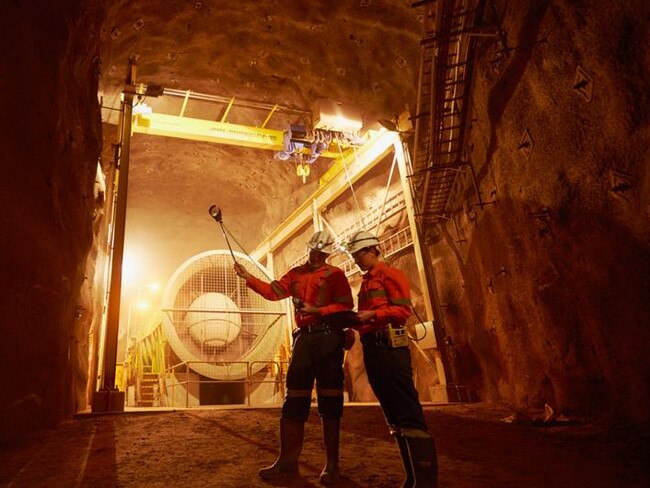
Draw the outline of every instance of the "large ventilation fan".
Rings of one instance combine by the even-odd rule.
[[[288,319],[285,301],[272,302],[266,300],[246,287],[245,281],[238,277],[233,270],[233,261],[229,251],[215,250],[202,253],[189,259],[178,268],[170,280],[163,295],[163,328],[169,344],[181,361],[187,362],[190,368],[200,374],[213,379],[224,380],[238,380],[247,377],[249,363],[252,375],[264,368],[277,352]],[[244,254],[235,252],[236,260],[255,276],[266,279],[260,265]]]

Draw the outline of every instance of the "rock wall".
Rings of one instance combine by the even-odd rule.
[[[85,391],[87,380],[87,311],[90,305],[79,301],[81,285],[85,282],[85,262],[93,237],[92,224],[96,209],[94,184],[101,143],[101,126],[96,93],[99,73],[98,40],[104,2],[75,0],[51,2],[43,0],[28,2],[5,1],[0,4],[0,39],[5,49],[0,57],[0,136],[4,177],[0,181],[2,236],[0,240],[0,306],[3,316],[0,326],[0,375],[2,382],[0,405],[0,440],[10,439],[32,428],[53,424],[85,407]]]
[[[457,345],[459,374],[481,400],[509,402],[518,408],[539,407],[547,403],[561,411],[584,414],[609,414],[635,421],[648,421],[650,409],[650,360],[648,355],[650,312],[650,186],[648,145],[649,125],[648,3],[635,1],[616,4],[598,2],[536,1],[527,5],[498,1],[487,12],[487,26],[501,33],[495,40],[478,40],[469,149],[483,200],[490,204],[480,208],[470,180],[464,181],[466,190],[455,200],[454,223],[426,229],[436,268],[447,330]]]

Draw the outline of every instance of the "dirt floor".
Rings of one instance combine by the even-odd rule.
[[[278,408],[266,409],[198,409],[152,413],[130,413],[100,416],[83,416],[51,430],[37,433],[15,445],[2,447],[0,451],[0,487],[166,487],[315,487],[324,461],[318,418],[313,412],[307,427],[301,463],[301,477],[270,483],[259,480],[257,470],[273,460],[277,452]],[[501,421],[513,412],[473,403],[473,405],[425,406],[427,419],[438,445],[441,487],[591,487],[649,487],[648,433],[620,428],[613,430],[597,423],[573,422],[569,425],[539,426],[531,422],[509,423]],[[342,426],[342,447],[341,462],[345,477],[338,487],[397,487],[403,482],[401,466],[394,443],[388,434],[379,407],[367,406],[346,406]]]

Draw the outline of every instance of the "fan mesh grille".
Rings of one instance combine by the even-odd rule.
[[[278,347],[283,326],[286,326],[286,307],[284,302],[269,302],[245,286],[245,281],[238,277],[233,270],[232,258],[227,251],[217,250],[195,256],[181,265],[166,288],[163,300],[163,325],[170,344],[181,360],[191,362],[190,366],[201,374],[218,379],[231,379],[245,376],[247,366],[236,362],[271,361]],[[226,341],[201,341],[205,334],[192,331],[191,327],[201,327],[202,323],[218,323],[223,330],[230,331]],[[268,280],[256,264],[246,256],[236,253],[237,259],[252,275]],[[214,303],[222,305],[220,309],[213,307],[197,308],[195,303],[207,303],[200,298],[209,294],[213,296],[219,294],[228,298]],[[228,303],[236,306],[237,312],[230,306],[223,306]],[[237,323],[232,328],[228,329],[228,323]]]

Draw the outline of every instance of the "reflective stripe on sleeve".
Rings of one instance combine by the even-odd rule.
[[[277,296],[281,296],[284,295],[284,291],[279,285],[277,281],[272,281],[271,283],[271,287],[273,291]]]
[[[386,290],[382,289],[378,289],[380,290],[370,290],[366,292],[362,293],[359,293],[358,298],[359,296],[359,301],[364,301],[369,300],[375,298],[379,298],[386,297],[387,295]]]
[[[340,297],[335,297],[333,298],[333,302],[338,303],[353,303],[353,301],[351,297],[349,296],[342,296]]]

